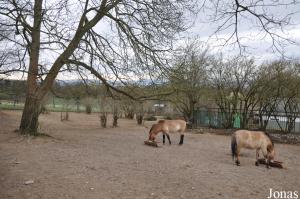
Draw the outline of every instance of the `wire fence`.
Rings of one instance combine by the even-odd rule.
[[[239,110],[232,110],[229,112],[223,111],[220,109],[196,109],[193,113],[193,127],[196,128],[202,127],[221,128],[230,128],[256,130],[260,129],[262,130],[275,131],[287,133],[300,133],[300,113],[296,113],[274,112],[270,113],[259,111],[253,111],[245,113]]]
[[[86,110],[86,106],[77,102],[77,101],[72,99],[70,100],[58,99],[58,97],[55,101],[55,103],[51,102],[52,103],[46,103],[45,106],[46,110],[52,112],[59,112],[63,111],[76,112],[85,112]],[[0,102],[0,110],[23,110],[24,106],[24,102],[20,102],[16,103],[13,101],[3,100],[1,101]],[[91,105],[93,107],[92,112],[100,112],[99,104],[98,104],[96,100],[94,100]]]

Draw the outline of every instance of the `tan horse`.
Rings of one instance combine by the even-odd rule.
[[[274,144],[268,134],[262,131],[254,131],[242,130],[238,130],[234,132],[232,136],[231,146],[233,161],[236,156],[236,165],[240,166],[239,155],[239,154],[242,148],[252,149],[256,149],[256,160],[255,165],[258,166],[259,164],[258,160],[259,156],[259,151],[262,150],[263,155],[266,161],[266,165],[268,169],[269,167],[270,161],[274,159],[275,152],[274,148]]]
[[[153,124],[149,132],[149,140],[154,141],[157,134],[161,132],[163,133],[163,145],[165,142],[165,135],[167,136],[169,143],[170,145],[171,143],[169,133],[173,133],[178,132],[180,133],[180,140],[179,145],[181,145],[183,144],[184,136],[184,132],[186,128],[186,122],[183,120],[160,120],[157,124]]]

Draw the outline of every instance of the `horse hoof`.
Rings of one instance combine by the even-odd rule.
[[[240,166],[240,162],[237,161],[236,164],[238,166]]]
[[[259,166],[259,164],[257,160],[255,163],[256,166]]]

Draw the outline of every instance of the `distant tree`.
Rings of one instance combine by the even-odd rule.
[[[200,98],[204,96],[206,87],[208,86],[207,81],[207,71],[211,61],[211,57],[208,52],[208,49],[203,46],[199,41],[193,40],[186,45],[178,49],[178,52],[175,57],[175,61],[174,66],[170,71],[167,76],[169,83],[171,89],[175,90],[175,93],[169,96],[168,98],[175,106],[185,117],[188,121],[193,118],[193,112],[195,108],[195,105],[200,103]]]
[[[134,115],[136,106],[135,106],[137,102],[129,98],[125,97],[121,100],[121,108],[125,115],[125,118],[132,119],[134,118]]]
[[[87,114],[91,114],[92,112],[93,107],[92,109],[93,105],[93,98],[91,97],[84,97],[86,98],[82,99],[81,103],[85,106],[85,111]]]
[[[284,112],[287,119],[286,125],[282,126],[278,121],[278,118],[275,118],[278,124],[282,131],[289,132],[293,130],[295,123],[296,118],[300,111],[300,93],[299,95],[300,78],[299,63],[288,61],[281,60],[275,61],[265,64],[261,67],[258,79],[259,83],[261,86],[260,90],[258,91],[259,99],[258,107],[260,119],[262,124],[261,128],[265,129],[268,123],[270,117],[278,112]],[[267,116],[267,120],[263,120],[263,116]]]
[[[144,110],[143,103],[141,100],[138,104],[137,102],[136,118],[137,123],[138,125],[142,125],[143,124],[144,112],[145,114]]]
[[[105,86],[101,86],[100,89],[100,93],[99,91],[98,99],[100,116],[100,123],[102,128],[106,128],[107,126],[107,122],[108,108],[109,101],[108,100],[109,97],[107,88]]]
[[[8,100],[11,100],[13,102],[14,106],[20,102],[20,100],[24,98],[25,97],[26,83],[25,81],[19,80],[5,80],[7,81],[7,85],[6,86],[1,88],[0,91],[0,92],[5,93],[5,94],[10,96]]]
[[[112,100],[113,120],[112,126],[115,127],[119,126],[118,125],[119,113],[120,109],[119,104],[119,100],[113,99]]]
[[[68,98],[64,98],[63,100],[63,104],[61,112],[61,121],[68,121],[69,119],[69,107],[70,99]]]
[[[255,93],[256,89],[255,85],[257,69],[253,59],[248,59],[244,57],[236,57],[230,60],[225,61],[221,58],[215,60],[211,67],[209,74],[210,78],[210,83],[215,91],[215,96],[216,104],[224,114],[225,119],[223,125],[226,128],[231,128],[233,124],[234,116],[237,112],[245,116],[246,117],[242,117],[242,128],[247,126],[247,118],[246,116],[250,110],[248,108],[254,108],[256,104],[253,97]]]

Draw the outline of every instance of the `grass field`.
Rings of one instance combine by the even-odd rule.
[[[78,112],[85,112],[85,106],[81,104],[78,107],[78,109],[77,109],[77,105],[75,101],[76,100],[66,100],[58,98],[55,98],[55,102],[53,104],[53,101],[47,103],[46,105],[46,109],[51,112],[59,112],[63,111]],[[22,110],[24,106],[24,103],[18,103],[14,104],[13,101],[7,101],[2,100],[0,104],[0,110]],[[92,104],[92,112],[98,112],[100,111],[99,106],[97,102],[97,100],[94,100]]]

